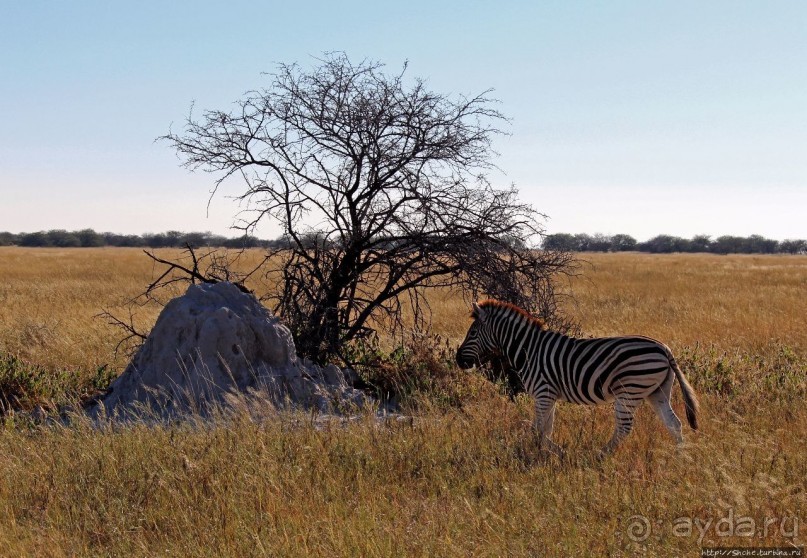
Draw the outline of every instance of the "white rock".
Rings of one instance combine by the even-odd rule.
[[[149,412],[163,418],[192,411],[207,415],[213,406],[225,406],[239,394],[262,395],[252,401],[268,401],[277,406],[294,405],[328,411],[353,405],[361,406],[367,402],[366,394],[349,386],[342,371],[334,365],[321,368],[303,359],[298,359],[290,331],[252,295],[242,292],[232,283],[191,285],[183,296],[173,299],[165,306],[149,336],[120,377],[112,383],[110,391],[91,412],[95,415],[104,412],[109,416],[138,416]]]

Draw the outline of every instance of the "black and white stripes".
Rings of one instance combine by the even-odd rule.
[[[535,398],[536,415],[534,425],[544,443],[555,453],[562,454],[561,448],[549,439],[553,429],[554,407],[557,400],[590,405],[611,402],[615,404],[616,426],[614,435],[603,451],[609,454],[632,429],[634,411],[646,398],[677,441],[682,442],[681,423],[670,406],[671,389],[675,378],[679,381],[684,397],[688,422],[693,429],[697,429],[698,402],[691,387],[681,372],[669,348],[661,342],[646,337],[636,336],[590,339],[577,339],[547,330],[543,323],[515,306],[497,301],[487,301],[473,307],[474,321],[457,353],[457,362],[463,369],[482,364],[497,355],[501,355],[519,376],[527,392]]]

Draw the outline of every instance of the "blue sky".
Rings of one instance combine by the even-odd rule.
[[[492,87],[511,123],[509,136],[497,139],[498,164],[506,173],[493,175],[495,184],[515,183],[524,199],[548,216],[547,232],[628,233],[641,240],[662,233],[682,236],[756,233],[779,239],[807,236],[807,2],[682,1],[540,2],[376,2],[73,2],[0,0],[0,230],[19,232],[58,228],[140,233],[169,230],[208,230],[227,235],[238,207],[226,196],[239,190],[236,182],[207,204],[213,177],[184,170],[168,146],[153,140],[181,124],[193,101],[199,109],[227,108],[246,91],[264,85],[277,62],[313,63],[312,56],[340,49],[352,57],[379,59],[395,71],[408,59],[411,75],[425,77],[435,92],[475,94]],[[257,233],[272,238],[278,231],[267,223]]]

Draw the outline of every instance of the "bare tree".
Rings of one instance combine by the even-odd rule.
[[[416,328],[427,325],[431,313],[424,292],[436,288],[458,288],[470,298],[482,293],[516,303],[557,321],[554,275],[570,270],[570,254],[536,250],[543,215],[518,200],[516,188],[495,188],[486,176],[493,169],[491,141],[504,119],[486,92],[476,96],[455,98],[430,92],[423,80],[405,78],[406,67],[396,76],[384,73],[382,64],[365,60],[355,64],[342,54],[326,54],[310,72],[295,64],[280,65],[268,88],[247,93],[232,111],[206,111],[200,119],[189,116],[183,132],[165,135],[189,168],[216,173],[216,188],[229,177],[240,176],[245,186],[240,197],[251,209],[241,223],[247,232],[263,219],[270,218],[281,224],[288,244],[274,255],[279,265],[280,285],[274,304],[294,333],[299,352],[320,361],[345,354],[343,348],[383,325],[390,331],[401,331],[405,307]]]

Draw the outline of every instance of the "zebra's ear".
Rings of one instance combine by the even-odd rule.
[[[476,302],[472,302],[472,317],[476,319],[482,323],[485,321],[486,313]]]

